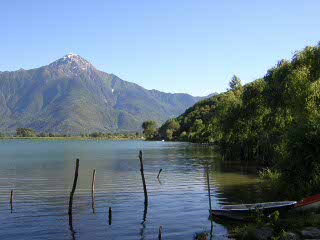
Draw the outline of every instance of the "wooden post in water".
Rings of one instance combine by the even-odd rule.
[[[140,149],[139,156],[141,168],[140,170],[142,179],[143,186],[144,192],[145,201],[144,204],[147,205],[148,205],[148,197],[146,185],[144,174],[143,159],[142,155],[142,151]]]
[[[211,197],[210,185],[209,176],[209,170],[208,163],[206,167],[207,177],[207,182],[208,192],[209,202],[210,214],[211,228],[210,235],[212,239],[213,222],[211,221],[213,220],[212,217],[212,212]]]
[[[207,180],[208,194],[209,200],[210,214],[211,214],[212,207],[211,202],[211,193],[210,188],[209,173],[209,169],[208,164],[206,168],[207,172],[206,170],[207,174]]]
[[[10,207],[12,213],[13,207],[13,190],[11,190],[10,197]]]
[[[77,181],[78,177],[79,163],[79,159],[76,159],[76,163],[75,172],[73,185],[72,189],[70,193],[69,204],[68,214],[71,215],[72,215],[72,209],[73,199],[74,193],[76,189]]]
[[[96,172],[95,168],[93,171],[92,184],[91,193],[92,191],[92,196],[94,196],[95,186]]]
[[[162,240],[162,226],[160,226],[159,229],[158,240]]]
[[[92,205],[92,210],[95,215],[95,194],[94,196],[95,192],[95,181],[96,177],[95,179],[96,174],[96,170],[94,168],[93,172],[92,183],[91,189]]]
[[[108,216],[109,220],[109,225],[113,224],[112,223],[112,210],[110,206],[109,209],[109,218]]]
[[[160,174],[162,171],[162,169],[160,169],[158,174],[157,177],[159,179]]]

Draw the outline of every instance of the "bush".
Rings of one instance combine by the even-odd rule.
[[[19,128],[17,129],[16,130],[16,136],[19,137],[35,137],[37,136],[35,131],[33,129],[25,128]]]

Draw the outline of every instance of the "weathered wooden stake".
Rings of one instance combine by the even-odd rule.
[[[73,227],[73,224],[72,215],[73,214],[69,215],[69,228],[71,233],[72,239],[72,240],[76,240],[75,235],[76,232],[75,231]]]
[[[148,197],[146,185],[144,174],[143,160],[142,155],[142,151],[140,150],[139,156],[141,168],[141,170],[140,168],[142,180],[144,192],[145,201],[144,204],[147,205],[148,205]]]
[[[92,196],[92,209],[94,215],[95,213],[95,198],[93,194]]]
[[[162,240],[162,226],[160,226],[159,229],[158,240]]]
[[[145,204],[144,206],[143,219],[142,223],[146,222],[148,207],[149,206]]]
[[[109,208],[109,225],[113,224],[112,223],[112,210],[110,206]]]
[[[13,207],[13,190],[11,190],[10,197],[10,207],[12,213]]]
[[[79,163],[79,159],[76,159],[76,163],[75,172],[73,185],[72,189],[70,193],[69,204],[68,214],[71,215],[72,215],[72,209],[73,199],[74,193],[76,189],[77,181],[78,177]]]
[[[211,227],[210,234],[210,238],[212,238],[213,225],[212,212],[211,197],[210,185],[209,176],[209,168],[207,163],[206,169],[207,171],[206,170],[207,174],[207,181],[208,191],[209,203],[210,213],[209,217],[210,215]]]
[[[162,171],[162,169],[160,169],[158,174],[157,177],[159,179],[160,174]]]
[[[95,178],[96,174],[96,170],[93,170],[92,185],[91,191],[93,196],[94,196],[95,186],[95,182],[96,176]]]
[[[94,168],[93,173],[91,190],[92,204],[92,208],[94,215],[95,213],[95,194],[94,196],[95,192],[95,181],[96,177],[95,179],[96,174],[96,170]]]
[[[211,193],[210,189],[209,174],[209,168],[207,164],[207,170],[206,168],[207,172],[207,181],[208,191],[209,201],[210,213],[210,217],[211,215],[212,206],[211,203]]]

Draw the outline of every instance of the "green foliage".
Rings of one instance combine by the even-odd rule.
[[[256,230],[258,226],[254,224],[250,224],[246,225],[238,226],[233,229],[232,234],[235,238],[235,239],[244,240],[255,240],[257,239],[256,234]]]
[[[279,211],[277,211],[273,212],[270,216],[270,221],[272,226],[276,227],[280,218],[280,214]]]
[[[179,139],[182,141],[187,141],[188,139],[187,133],[184,131],[180,134]]]
[[[288,239],[288,235],[286,231],[282,229],[278,235],[279,236],[272,237],[271,240],[287,240]]]
[[[256,235],[257,230],[265,227],[272,228],[274,237],[271,237],[272,240],[289,239],[287,232],[296,232],[301,230],[307,227],[320,227],[320,214],[313,212],[290,212],[285,215],[280,217],[279,211],[276,211],[270,215],[270,218],[266,218],[264,222],[255,222],[244,224],[237,224],[237,226],[233,227],[231,231],[232,235],[235,239],[262,239]]]
[[[92,133],[88,133],[81,136],[86,138],[103,139],[135,139],[140,137],[140,134],[138,133],[113,133],[115,134],[109,133],[98,132],[94,132]]]
[[[159,132],[160,138],[168,140],[172,140],[178,138],[178,136],[177,134],[181,135],[179,131],[180,130],[180,126],[179,122],[175,119],[171,119],[169,120],[168,120],[163,124],[159,130]]]
[[[195,240],[207,240],[208,239],[209,233],[207,232],[198,232],[200,233],[196,233],[193,238]]]
[[[242,87],[242,84],[240,78],[235,75],[231,78],[231,79],[229,83],[230,90],[234,90],[238,89]]]
[[[155,121],[148,120],[150,121],[146,121],[142,123],[143,132],[147,139],[151,139],[155,137],[158,134],[157,125]]]
[[[252,162],[264,166],[271,166],[273,170],[262,173],[261,177],[269,180],[270,186],[279,185],[277,191],[291,192],[290,198],[317,192],[320,185],[320,58],[320,45],[312,47],[307,47],[302,51],[296,53],[291,61],[282,60],[274,67],[270,69],[264,77],[242,87],[239,77],[233,76],[229,84],[230,89],[226,92],[201,101],[185,111],[182,115],[175,119],[180,125],[180,128],[173,131],[172,138],[185,141],[187,139],[192,142],[206,142],[215,143],[219,148],[224,159],[235,160],[240,160],[245,163]],[[165,123],[160,129],[165,133],[170,124]],[[286,184],[286,190],[280,189]]]
[[[320,225],[320,215],[319,213],[311,212],[302,212],[300,213],[290,213],[284,218],[279,219],[278,224],[280,228],[284,229],[288,229],[292,231],[302,230],[303,228],[308,227],[319,227]]]
[[[272,171],[271,169],[267,168],[263,169],[263,170],[259,172],[259,176],[262,181],[265,181],[278,183],[281,178],[282,177],[280,172],[277,170]]]
[[[104,137],[104,134],[101,132],[93,132],[95,133],[91,133],[90,132],[89,137],[96,138],[100,138]]]
[[[17,129],[16,130],[16,136],[19,137],[35,137],[37,136],[35,131],[33,129],[25,128],[19,128]]]

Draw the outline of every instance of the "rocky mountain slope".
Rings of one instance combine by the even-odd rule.
[[[141,123],[145,120],[152,119],[160,123],[170,118],[177,116],[202,98],[184,94],[173,94],[152,90],[147,90],[136,84],[125,81],[114,75],[97,70],[92,64],[78,55],[69,54],[48,65],[36,69],[0,72],[0,132],[14,132],[16,128],[21,127],[33,128],[38,132],[49,132],[75,134],[86,132],[101,131],[105,132],[136,131],[141,129]]]

